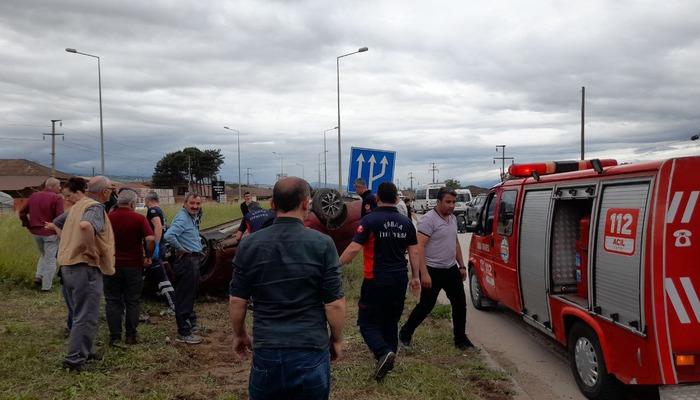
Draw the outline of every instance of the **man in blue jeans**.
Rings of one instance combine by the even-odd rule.
[[[310,188],[307,182],[294,176],[278,181],[274,187],[272,204],[277,216],[272,226],[253,233],[239,245],[233,264],[234,272],[230,286],[229,310],[234,332],[234,349],[239,358],[246,359],[252,346],[253,359],[249,382],[249,396],[250,400],[283,399],[328,399],[330,391],[330,362],[341,355],[342,332],[345,318],[345,300],[343,295],[339,260],[332,238],[304,227],[303,221],[310,209]],[[254,345],[246,332],[245,321],[248,299],[253,299],[253,323]]]
[[[175,308],[178,333],[176,338],[177,342],[195,345],[204,341],[198,333],[203,330],[198,326],[194,307],[200,279],[200,269],[202,246],[199,229],[201,207],[202,201],[201,197],[195,193],[186,193],[183,207],[176,215],[170,227],[164,234],[164,238],[175,250],[176,258],[173,264],[173,270],[175,274]]]

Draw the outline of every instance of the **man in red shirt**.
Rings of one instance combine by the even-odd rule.
[[[58,247],[58,239],[55,231],[44,228],[45,223],[51,222],[64,212],[63,198],[58,194],[61,190],[59,181],[54,178],[48,178],[45,183],[43,191],[33,193],[19,212],[19,216],[23,226],[27,228],[33,236],[39,250],[40,256],[37,265],[34,283],[44,292],[50,291],[55,273],[57,269],[56,258]]]
[[[110,345],[119,345],[122,335],[122,316],[124,316],[125,330],[125,344],[137,344],[137,327],[139,319],[139,298],[141,293],[143,281],[142,277],[144,265],[150,265],[155,243],[153,231],[149,225],[146,217],[134,211],[137,195],[133,189],[125,188],[119,192],[117,206],[108,216],[112,225],[115,241],[115,265],[116,273],[111,276],[104,276],[104,292],[106,303],[106,317],[110,334]],[[144,254],[144,241],[146,245],[146,254]]]

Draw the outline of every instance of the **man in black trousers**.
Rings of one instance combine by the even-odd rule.
[[[438,190],[436,207],[421,218],[418,224],[418,244],[423,251],[425,262],[421,269],[421,282],[423,287],[419,302],[400,331],[399,337],[403,345],[410,346],[412,337],[415,330],[432,310],[435,305],[440,290],[444,289],[451,305],[454,341],[456,347],[463,350],[473,347],[472,343],[466,335],[466,300],[463,283],[467,277],[467,273],[457,236],[457,225],[456,218],[453,213],[456,201],[456,191],[447,187],[443,187]]]
[[[414,225],[406,216],[400,214],[395,206],[397,199],[397,188],[392,182],[384,182],[378,186],[378,207],[362,219],[356,231],[353,241],[342,254],[340,259],[342,264],[349,264],[360,251],[364,249],[364,275],[358,307],[358,326],[365,342],[373,353],[377,362],[373,378],[379,381],[393,368],[398,346],[398,324],[403,311],[408,280],[407,271],[406,250],[408,250],[411,264],[411,289],[416,296],[420,290],[419,273],[421,262]]]

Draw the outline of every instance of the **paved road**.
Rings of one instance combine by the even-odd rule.
[[[464,282],[468,307],[467,322],[467,333],[477,346],[486,350],[499,365],[509,372],[524,393],[519,393],[515,398],[519,400],[572,400],[586,400],[578,389],[570,369],[566,350],[556,342],[528,325],[515,313],[501,307],[488,311],[479,311],[474,309],[469,298],[468,282]],[[629,400],[657,398],[656,393],[647,389],[637,390],[627,392],[625,397]],[[468,247],[471,234],[459,234],[465,259],[468,257]],[[439,301],[447,302],[443,291]]]
[[[517,314],[500,307],[490,311],[479,311],[474,309],[468,297],[468,335],[479,347],[483,348],[504,368],[510,373],[525,393],[519,397],[527,399],[552,400],[566,399],[585,400],[585,397],[580,394],[570,370],[565,350],[555,342],[523,322]],[[471,234],[459,234],[465,258],[468,257],[468,245]],[[464,284],[468,295],[468,282]]]

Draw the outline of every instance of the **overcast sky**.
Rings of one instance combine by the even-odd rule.
[[[155,162],[165,154],[189,146],[221,149],[226,158],[221,176],[231,183],[238,179],[235,135],[222,126],[240,130],[242,169],[252,168],[251,183],[272,183],[281,166],[273,151],[283,153],[285,174],[305,175],[308,181],[318,180],[318,155],[323,153],[323,131],[337,126],[336,57],[367,45],[369,51],[340,59],[343,180],[347,180],[348,153],[351,145],[397,151],[396,177],[405,186],[411,171],[422,185],[430,181],[429,163],[437,163],[438,179],[456,178],[465,184],[491,184],[497,180],[496,145],[507,144],[506,153],[518,162],[579,158],[581,86],[586,86],[586,157],[613,158],[628,162],[700,153],[700,144],[688,139],[700,129],[700,4],[696,1],[361,1],[105,1],[3,0],[0,4],[0,158],[27,158],[49,165],[50,141],[42,141],[42,134],[50,131],[50,119],[62,119],[65,140],[57,143],[57,168],[89,175],[94,166],[99,173],[99,115],[96,59],[65,52],[66,47],[101,56],[106,174],[151,176]],[[328,181],[337,182],[337,135],[328,131]]]

